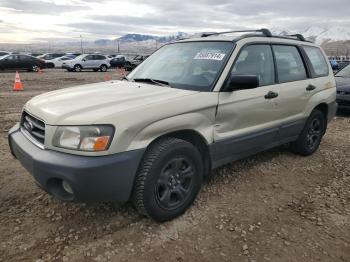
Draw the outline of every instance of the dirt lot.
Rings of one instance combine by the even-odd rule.
[[[27,100],[36,95],[47,91],[79,84],[103,81],[104,73],[70,73],[59,70],[46,70],[43,74],[20,73],[25,88],[23,92],[11,92],[15,73],[0,73],[0,261],[221,261],[350,261],[350,116],[345,114],[337,117],[330,125],[319,150],[313,156],[305,157],[295,156],[289,152],[287,147],[281,147],[225,166],[215,171],[214,176],[204,185],[194,206],[180,218],[163,224],[158,224],[138,215],[130,205],[119,207],[109,203],[92,205],[59,202],[39,189],[34,183],[32,178],[10,154],[7,143],[7,131],[19,119],[21,108]],[[108,73],[114,80],[121,76],[114,71]]]

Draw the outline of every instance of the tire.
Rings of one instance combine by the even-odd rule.
[[[55,68],[55,64],[53,63],[47,63],[46,66],[48,68]]]
[[[103,65],[100,66],[100,71],[102,72],[106,72],[108,68],[107,66],[103,64]]]
[[[82,70],[82,66],[80,65],[74,65],[73,71],[74,70],[76,72],[81,72]]]
[[[203,165],[200,153],[192,144],[186,141],[175,138],[163,138],[156,142],[147,150],[139,168],[135,181],[132,201],[138,212],[159,222],[167,221],[175,218],[184,213],[187,209],[194,201],[201,187],[203,176]]]
[[[291,143],[291,150],[295,153],[303,156],[307,156],[313,154],[318,148],[322,139],[322,138],[326,131],[327,125],[327,121],[325,115],[319,109],[315,109],[310,115],[301,133],[296,141]]]
[[[34,72],[38,72],[40,69],[41,68],[37,65],[33,65],[30,71]]]

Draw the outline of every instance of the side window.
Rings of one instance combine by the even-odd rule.
[[[24,55],[20,55],[19,58],[21,60],[28,60],[31,58],[29,57]]]
[[[284,82],[288,82],[307,79],[307,75],[306,70],[304,64],[297,47],[293,46],[278,45],[274,45],[273,48],[276,60],[279,82],[283,83]]]
[[[17,58],[16,57],[18,56],[14,55],[10,55],[12,56],[8,56],[7,59],[10,60],[16,60]]]
[[[238,58],[232,70],[231,75],[256,75],[259,79],[259,86],[272,85],[275,81],[275,77],[274,68],[273,57],[271,49],[269,45],[251,45],[243,48],[240,53]]]
[[[104,56],[100,55],[96,55],[95,59],[98,60],[103,60],[108,59]]]
[[[311,63],[314,73],[316,77],[327,76],[329,73],[328,65],[325,58],[322,53],[320,49],[316,47],[305,47],[307,46],[303,47],[303,48],[309,59]]]
[[[89,61],[87,60],[93,60],[93,55],[88,55],[85,57],[85,60]]]

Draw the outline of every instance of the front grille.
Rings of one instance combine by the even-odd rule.
[[[36,141],[43,145],[44,144],[45,136],[45,123],[42,121],[32,116],[25,112],[24,111],[22,115],[21,126],[25,132],[29,133],[30,136]]]

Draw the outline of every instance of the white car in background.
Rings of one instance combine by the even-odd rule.
[[[63,63],[69,60],[73,60],[73,58],[65,56],[61,57],[60,57],[45,61],[46,67],[47,68],[62,68]]]
[[[96,72],[96,71],[100,70],[102,72],[106,72],[110,66],[110,62],[108,58],[104,55],[96,54],[84,54],[79,56],[74,59],[63,62],[62,67],[63,68],[67,69],[67,71],[72,71],[79,72],[86,69],[91,69]]]

